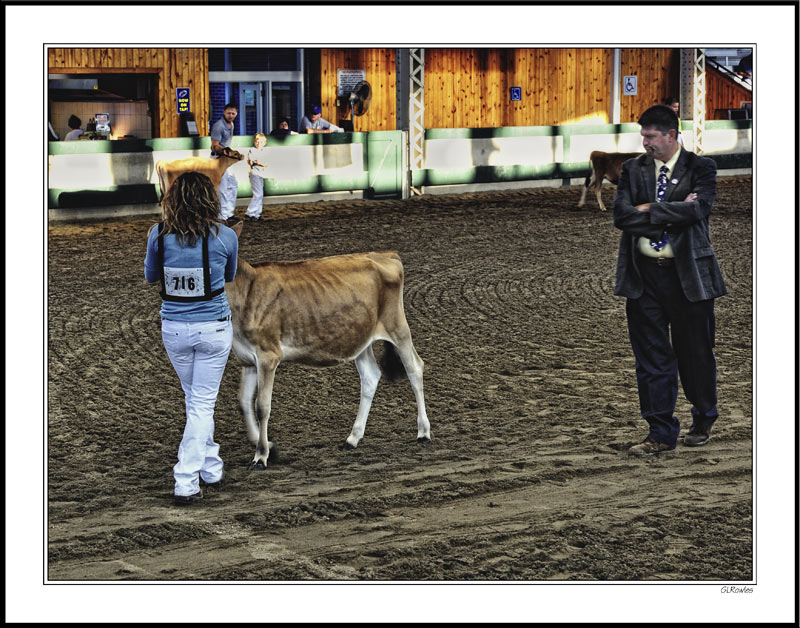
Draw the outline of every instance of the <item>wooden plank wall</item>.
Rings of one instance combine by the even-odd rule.
[[[487,128],[507,126],[544,126],[585,122],[610,123],[610,101],[613,48],[552,48],[530,49],[478,48],[425,48],[425,128]],[[355,122],[355,130],[392,130],[396,128],[396,71],[394,50],[377,50],[340,49],[322,51],[322,103],[324,116],[344,117],[335,108],[336,70],[340,68],[365,69],[373,90],[373,100],[370,111]],[[622,48],[621,53],[621,76],[637,75],[637,96],[620,96],[620,119],[621,123],[636,122],[643,111],[669,96],[680,96],[680,48]],[[742,100],[752,100],[752,94],[709,68],[707,78],[707,115],[710,120],[720,108],[738,107]],[[522,87],[522,101],[510,102],[511,86]]]
[[[426,48],[425,53],[425,128],[478,128],[510,126],[543,126],[584,122],[609,123],[612,48],[552,48],[530,49],[483,48]],[[156,137],[179,137],[178,117],[175,111],[175,87],[191,87],[193,108],[199,129],[207,129],[209,108],[208,58],[207,49],[163,48],[54,48],[48,50],[49,72],[66,74],[149,73],[158,77],[158,100],[156,108]],[[334,122],[347,116],[346,109],[336,107],[337,69],[364,69],[373,94],[369,111],[353,121],[355,131],[396,130],[396,49],[322,49],[320,75],[322,116]],[[680,92],[680,50],[673,48],[622,49],[621,74],[638,76],[638,95],[621,97],[621,122],[635,122],[646,108]],[[707,109],[709,120],[719,108],[738,107],[741,100],[752,100],[750,93],[709,68],[707,80]],[[522,101],[510,102],[511,86],[522,87]]]
[[[646,109],[655,104],[660,104],[666,98],[670,96],[680,97],[680,48],[662,48],[643,49],[621,49],[621,78],[628,75],[637,75],[637,95],[633,96],[620,95],[620,119],[621,123],[635,122]]]
[[[731,108],[739,108],[742,102],[752,102],[753,98],[752,92],[741,86],[715,69],[706,65],[706,119],[727,119],[727,115],[722,115],[722,111]]]
[[[427,48],[425,52],[425,124],[427,128],[473,128],[530,125],[552,125],[583,121],[607,122],[610,98],[611,49],[508,49],[486,48],[461,49]],[[344,117],[344,111],[335,108],[337,69],[364,69],[373,89],[373,99],[369,112],[354,121],[354,130],[394,130],[396,126],[396,57],[394,49],[322,49],[321,54],[321,103],[324,118],[333,120]],[[510,102],[511,86],[522,87],[522,101]]]
[[[607,123],[610,95],[608,84],[611,68],[611,51],[603,49],[508,49],[486,48],[460,49],[429,49],[425,49],[425,122],[427,128],[475,128],[509,126],[532,126],[564,124],[590,120]],[[510,87],[521,87],[522,101],[510,101]]]
[[[355,116],[353,121],[354,131],[377,131],[396,130],[396,49],[322,49],[321,54],[321,99],[322,117],[334,123],[340,119],[349,118],[349,108],[336,108],[338,69],[358,69],[365,70],[366,80],[370,83],[372,90],[372,98],[368,111],[361,116]]]
[[[198,130],[208,129],[209,97],[208,64],[207,49],[166,48],[52,48],[48,50],[48,72],[58,74],[100,74],[104,73],[123,74],[152,74],[157,76],[157,97],[153,114],[156,120],[155,129],[156,137],[168,138],[180,136],[179,119],[176,110],[176,87],[187,87],[191,88],[191,108],[195,115]]]

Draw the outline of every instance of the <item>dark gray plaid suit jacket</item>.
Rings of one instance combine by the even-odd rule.
[[[645,154],[624,163],[613,208],[614,225],[623,232],[620,240],[614,295],[639,298],[643,290],[642,280],[638,268],[636,240],[641,236],[656,240],[660,239],[663,231],[667,231],[675,257],[676,270],[687,299],[694,302],[718,297],[727,293],[721,272],[710,242],[708,220],[716,193],[716,162],[682,149],[672,174],[662,202],[655,202],[655,168],[653,158]],[[636,211],[635,206],[650,202],[650,213]],[[691,191],[698,195],[694,202],[682,202]]]

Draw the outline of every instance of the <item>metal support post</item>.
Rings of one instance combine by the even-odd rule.
[[[693,106],[694,68],[694,49],[688,48],[683,48],[680,52],[680,91],[679,95],[680,103],[680,111],[679,115],[682,120],[693,119]]]
[[[421,189],[413,186],[411,177],[414,170],[421,170],[424,166],[424,147],[425,131],[424,108],[424,49],[409,49],[409,113],[408,140],[409,168],[408,173],[410,194],[422,195]]]
[[[611,84],[611,107],[609,113],[611,124],[619,124],[621,115],[620,96],[621,74],[621,49],[615,48],[612,53]]]
[[[705,49],[695,49],[694,54],[694,78],[693,101],[693,127],[694,135],[693,152],[699,154],[703,154],[703,140],[704,126],[706,115],[706,96]]]

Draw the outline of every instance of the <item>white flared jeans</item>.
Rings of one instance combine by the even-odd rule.
[[[262,212],[263,189],[264,181],[262,177],[256,174],[250,173],[249,178],[251,185],[251,189],[252,197],[245,214],[254,218],[259,218]]]
[[[198,493],[200,477],[208,484],[218,481],[222,478],[223,462],[219,455],[219,445],[214,442],[214,409],[222,377],[232,345],[233,331],[231,321],[185,322],[162,320],[162,339],[169,358],[179,377],[185,395],[186,423],[182,440],[178,450],[178,462],[174,467],[175,495],[186,496]]]
[[[222,176],[218,188],[218,195],[220,203],[220,218],[226,220],[234,215],[238,189],[238,183],[236,178],[228,168]]]

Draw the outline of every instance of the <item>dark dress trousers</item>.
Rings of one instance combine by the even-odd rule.
[[[693,425],[708,429],[717,418],[716,363],[713,353],[715,329],[714,299],[727,292],[709,237],[708,220],[716,192],[716,163],[681,148],[681,153],[670,177],[663,201],[656,202],[655,164],[652,156],[644,155],[627,161],[623,166],[613,210],[614,225],[623,231],[619,248],[614,295],[627,297],[626,309],[630,339],[635,358],[641,413],[650,426],[649,436],[660,442],[675,445],[680,431],[680,422],[674,417],[679,377],[686,397],[692,404]],[[640,236],[659,241],[666,230],[674,255],[674,265],[657,266],[645,260],[638,250],[637,241]],[[650,202],[650,212],[639,212],[635,206]],[[698,195],[694,202],[682,202],[692,191]]]

